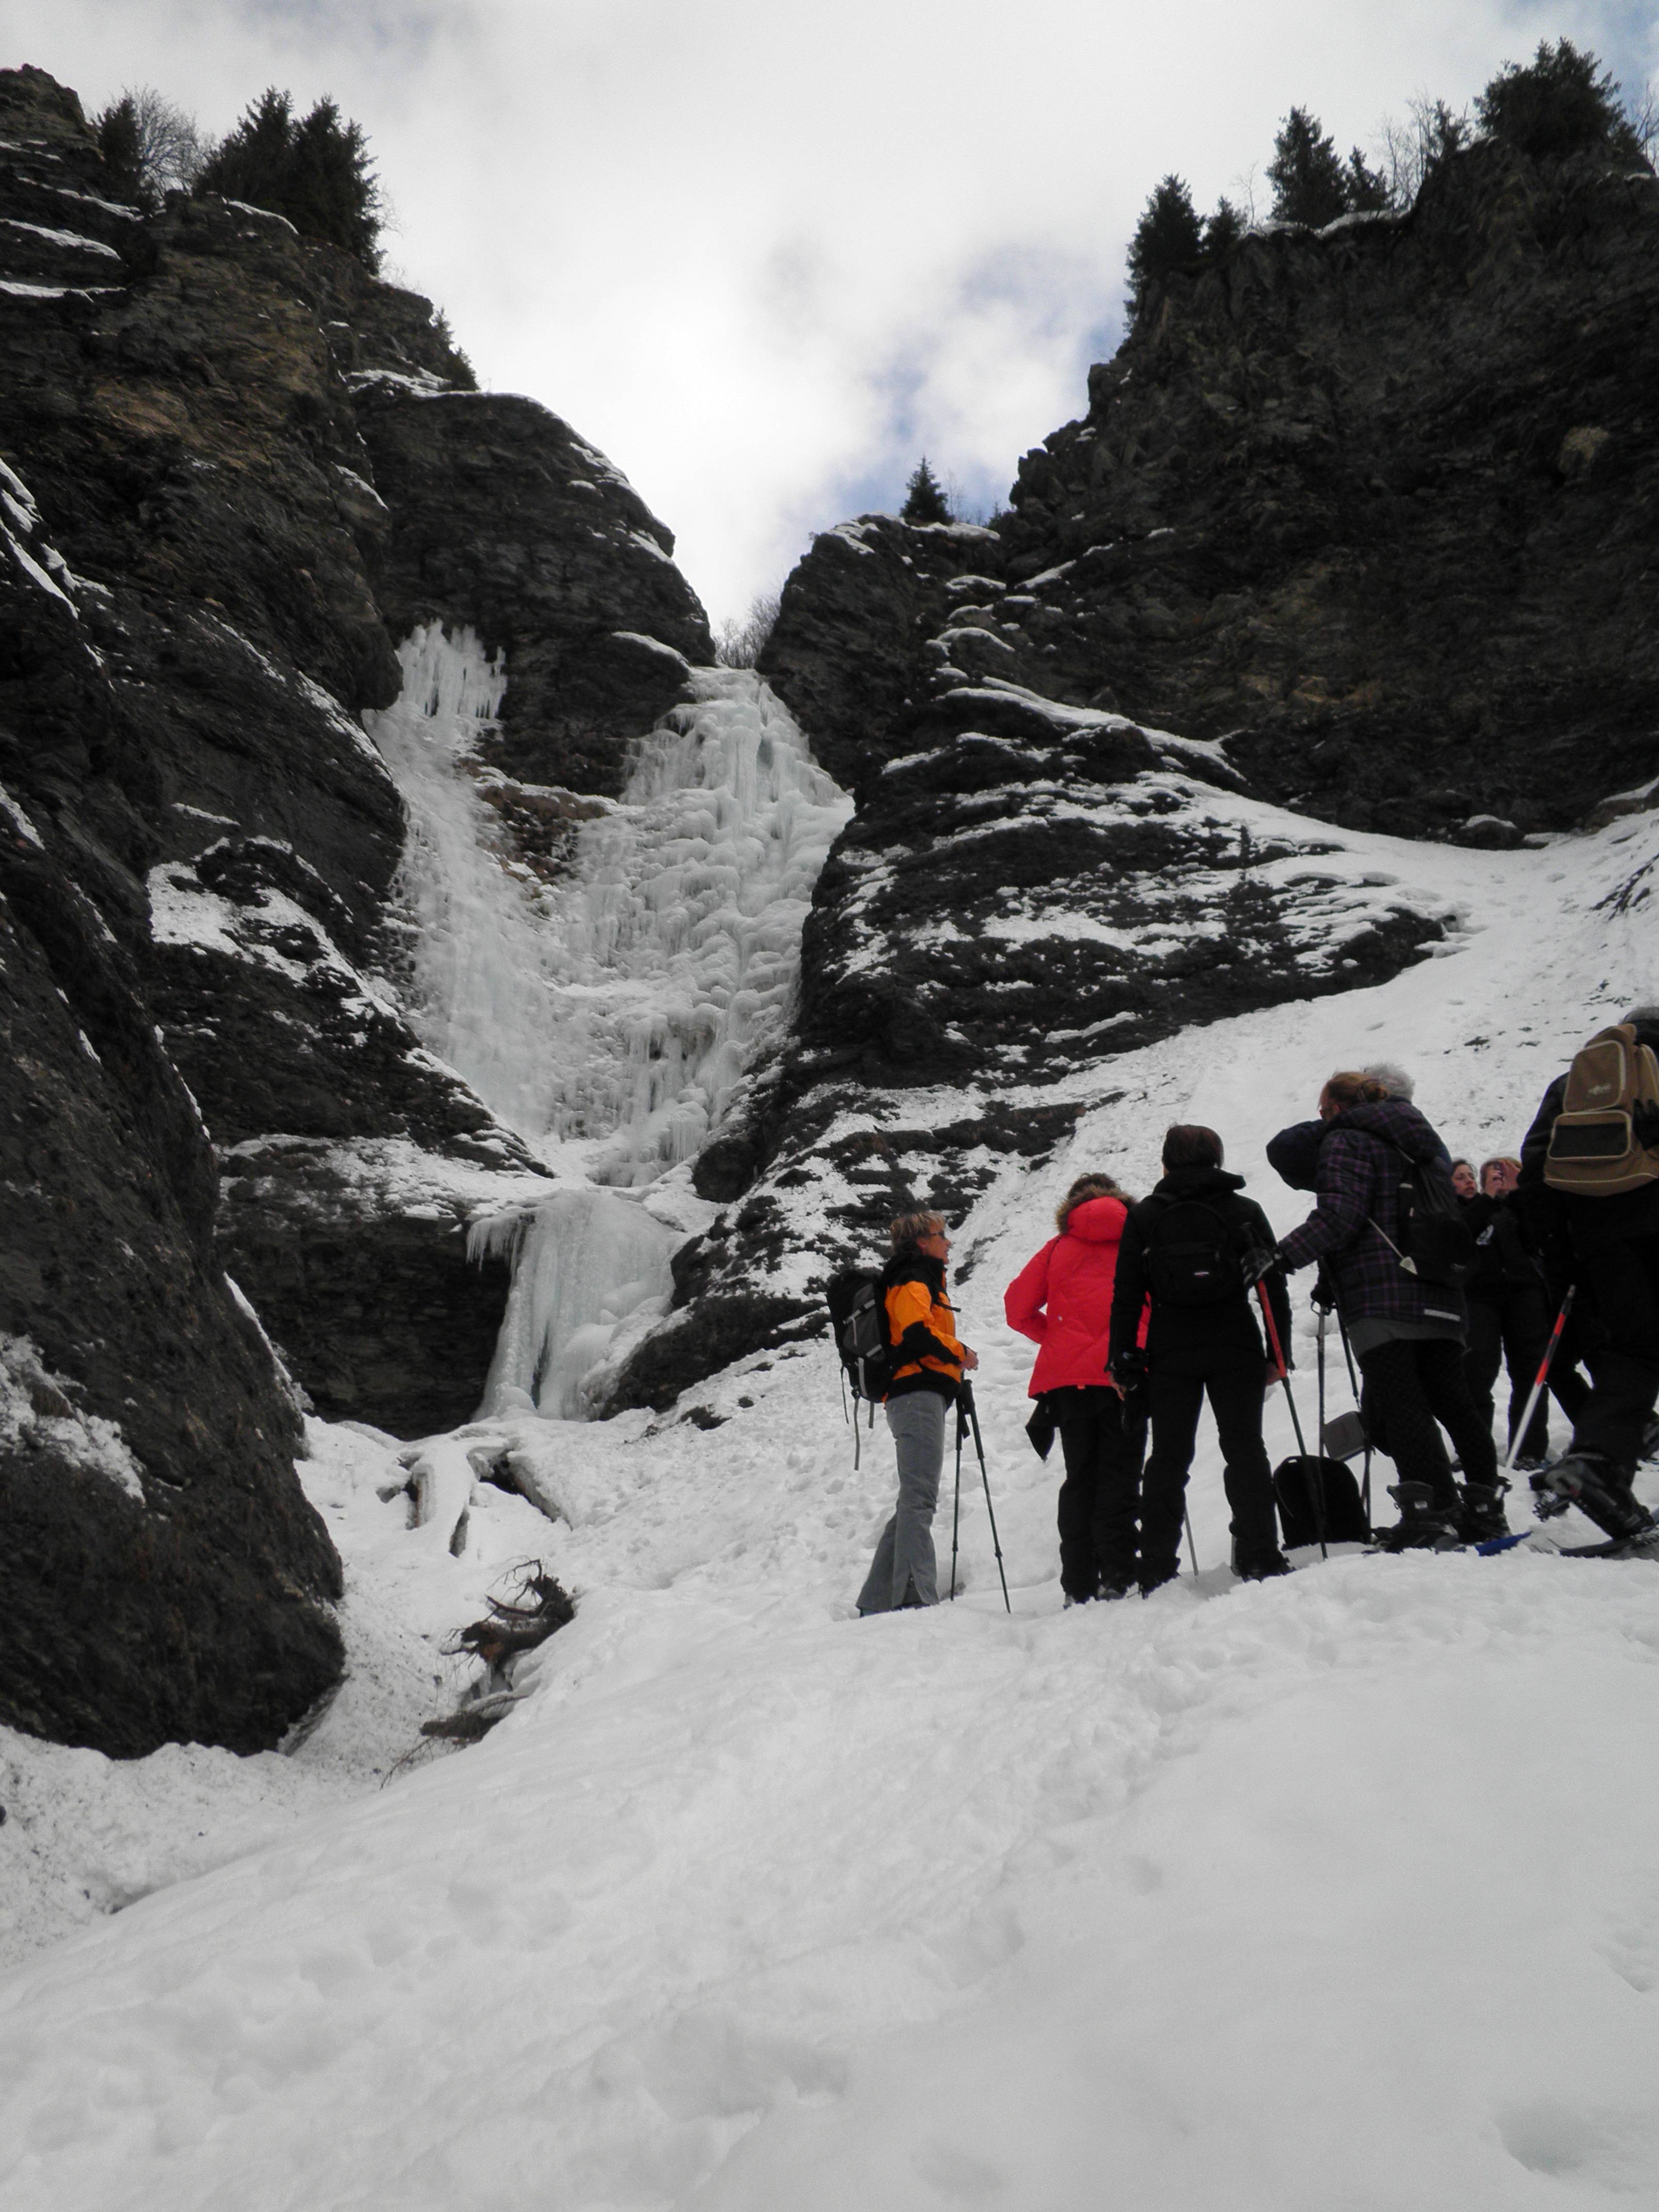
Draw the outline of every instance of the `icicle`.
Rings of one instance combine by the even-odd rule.
[[[514,1410],[525,1393],[544,1416],[579,1419],[588,1411],[583,1385],[603,1364],[622,1323],[636,1316],[664,1310],[672,1285],[668,1257],[680,1240],[635,1203],[597,1188],[561,1189],[529,1214],[517,1212],[474,1223],[468,1235],[468,1258],[516,1254],[513,1282],[482,1408],[485,1415]]]

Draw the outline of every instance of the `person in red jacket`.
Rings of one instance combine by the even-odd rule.
[[[1022,1270],[1004,1294],[1008,1325],[1040,1345],[1027,1394],[1047,1402],[1060,1438],[1066,1473],[1057,1502],[1062,1581],[1067,1604],[1123,1596],[1137,1586],[1139,1486],[1146,1439],[1146,1418],[1107,1384],[1106,1368],[1116,1261],[1129,1200],[1112,1177],[1097,1173],[1076,1180],[1056,1213],[1059,1232]]]

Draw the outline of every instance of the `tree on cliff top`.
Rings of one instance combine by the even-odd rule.
[[[955,519],[945,495],[924,455],[909,479],[901,515],[904,521],[914,524],[937,524],[951,522]]]
[[[1594,54],[1578,50],[1565,37],[1555,45],[1541,40],[1531,64],[1506,64],[1476,99],[1476,113],[1483,131],[1534,158],[1559,158],[1588,148],[1604,144],[1625,159],[1644,161],[1644,148],[1619,97],[1620,86]]]
[[[1351,210],[1348,179],[1331,137],[1323,132],[1317,118],[1304,109],[1293,106],[1275,137],[1273,158],[1266,172],[1274,188],[1273,214],[1275,220],[1320,228]]]
[[[1138,222],[1127,254],[1131,317],[1138,317],[1152,287],[1164,281],[1174,270],[1197,264],[1203,252],[1204,232],[1185,180],[1175,173],[1167,174],[1152,193]]]
[[[366,136],[358,123],[342,119],[336,102],[325,97],[302,119],[295,119],[290,94],[270,88],[248,109],[236,126],[210,154],[196,180],[195,190],[250,203],[285,216],[302,235],[331,243],[352,254],[373,272],[380,267],[383,199],[370,164]]]
[[[94,118],[93,128],[114,191],[147,209],[155,209],[168,189],[190,189],[202,165],[204,151],[195,120],[153,87],[130,88]]]

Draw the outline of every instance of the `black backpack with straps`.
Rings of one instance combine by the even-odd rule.
[[[1149,1231],[1145,1247],[1148,1278],[1153,1298],[1173,1305],[1199,1307],[1219,1304],[1243,1296],[1247,1286],[1240,1232],[1217,1208],[1201,1200],[1156,1197],[1160,1210]]]

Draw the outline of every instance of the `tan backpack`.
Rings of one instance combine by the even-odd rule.
[[[1638,1042],[1635,1027],[1625,1023],[1601,1031],[1577,1053],[1568,1075],[1563,1107],[1553,1125],[1544,1170],[1544,1181],[1553,1188],[1582,1196],[1608,1196],[1626,1194],[1659,1179],[1659,1061],[1651,1048]]]

